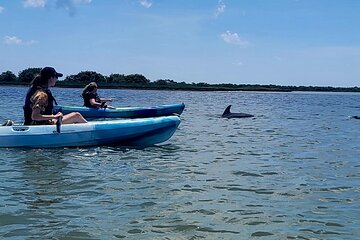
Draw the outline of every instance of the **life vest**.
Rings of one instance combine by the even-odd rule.
[[[96,106],[92,106],[90,102],[90,99],[95,99],[95,102],[101,103],[101,101],[99,96],[96,92],[95,94],[90,92],[85,92],[87,93],[83,94],[84,106],[87,107],[92,108],[96,108]]]
[[[47,115],[51,115],[53,112],[54,102],[56,106],[58,104],[57,103],[51,92],[48,88],[44,88],[40,86],[31,86],[28,91],[25,98],[25,103],[23,107],[24,113],[24,125],[32,125],[49,124],[49,121],[36,121],[32,120],[31,115],[32,115],[31,100],[30,102],[31,97],[35,94],[36,91],[40,90],[46,93],[48,98],[48,104],[42,114]]]

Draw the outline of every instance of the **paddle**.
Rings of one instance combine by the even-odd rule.
[[[60,116],[62,117],[59,117],[56,123],[56,129],[59,134],[61,131],[62,118],[64,117]]]
[[[106,102],[102,102],[100,108],[107,108]]]

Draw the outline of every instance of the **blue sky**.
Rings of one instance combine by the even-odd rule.
[[[159,79],[172,79],[178,82],[193,82],[249,84],[266,84],[308,86],[342,86],[347,87],[360,86],[360,0],[354,0],[112,0],[0,0],[0,73],[9,70],[15,73],[30,67],[54,66],[58,71],[68,75],[87,70],[96,71],[104,75],[113,73],[128,74],[137,73],[142,74],[152,81]]]

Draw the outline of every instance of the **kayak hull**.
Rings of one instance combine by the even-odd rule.
[[[111,121],[96,121],[80,124],[65,124],[61,126],[60,133],[57,132],[55,125],[27,126],[0,126],[0,147],[17,148],[15,147],[26,148],[45,148],[68,147],[79,147],[84,146],[107,145],[140,146],[148,146],[164,142],[172,136],[180,123],[180,118],[177,116],[167,116],[163,117],[138,119],[110,120]]]
[[[185,107],[184,103],[179,104],[174,104],[162,105],[151,107],[133,107],[113,108],[115,109],[109,108],[94,108],[71,106],[61,106],[59,105],[54,107],[54,115],[58,112],[62,112],[63,114],[67,114],[73,112],[77,112],[81,113],[84,117],[89,119],[100,118],[146,118],[151,117],[166,116],[176,114],[180,115],[183,111]]]

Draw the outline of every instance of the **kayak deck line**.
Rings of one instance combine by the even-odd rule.
[[[56,125],[47,125],[25,126],[21,125],[5,126],[0,126],[0,147],[46,148],[63,147],[78,147],[85,146],[108,145],[147,146],[161,143],[169,139],[175,132],[181,121],[178,116],[165,116],[161,117],[136,119],[122,119],[103,121],[96,121],[78,124],[62,124],[60,133],[56,131]]]
[[[71,112],[78,112],[88,119],[105,118],[143,118],[164,116],[175,115],[181,115],[185,107],[184,103],[179,104],[170,104],[162,105],[147,107],[131,107],[109,108],[91,108],[80,106],[62,106],[60,105],[54,106],[54,115],[58,112],[62,112],[63,114],[67,114]]]

